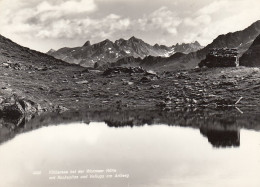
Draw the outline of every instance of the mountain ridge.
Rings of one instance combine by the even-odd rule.
[[[112,63],[117,61],[123,58],[132,56],[135,58],[144,58],[148,56],[161,56],[168,57],[173,54],[177,52],[188,53],[192,51],[195,51],[203,47],[196,41],[194,43],[186,44],[185,43],[173,45],[169,47],[164,45],[155,44],[151,45],[145,42],[141,39],[131,36],[128,40],[121,38],[113,42],[108,39],[102,41],[91,45],[88,40],[84,45],[80,47],[76,47],[72,48],[64,47],[56,51],[49,51],[48,54],[53,56],[56,58],[61,59],[67,62],[72,63],[78,64],[82,66],[95,66],[95,63],[102,64]]]
[[[239,58],[245,51],[249,49],[254,40],[260,33],[260,19],[246,28],[242,30],[234,32],[230,32],[226,34],[222,34],[218,36],[209,44],[203,48],[193,52],[192,51],[187,54],[183,53],[180,55],[173,54],[168,57],[158,56],[149,55],[142,59],[136,58],[123,58],[112,64],[112,66],[116,65],[120,66],[131,65],[139,65],[149,69],[154,69],[167,70],[172,69],[176,70],[181,69],[190,69],[194,68],[198,65],[201,60],[205,59],[210,50],[214,48],[237,48]],[[103,66],[96,66],[102,69],[106,68],[110,64],[106,64]],[[176,44],[176,48],[178,48],[180,44]],[[160,46],[155,44],[154,46],[156,47]],[[182,48],[186,45],[182,45],[181,48]],[[196,44],[196,42],[193,43]],[[130,64],[127,63],[130,62]]]
[[[209,44],[202,49],[201,49],[196,52],[191,53],[187,55],[183,58],[181,62],[183,63],[187,63],[190,59],[191,58],[197,58],[197,62],[204,59],[209,51],[213,48],[226,48],[224,47],[231,48],[237,48],[239,52],[239,56],[241,56],[250,46],[254,40],[260,33],[260,20],[258,20],[246,28],[242,30],[234,32],[230,32],[226,34],[222,34],[217,37]]]
[[[46,65],[51,64],[55,65],[56,64],[65,66],[69,64],[59,59],[54,58],[54,57],[44,53],[31,49],[27,47],[24,47],[16,43],[0,34],[0,62],[4,62],[8,60],[15,61],[25,61],[28,63],[34,64],[37,63],[37,65]]]
[[[161,66],[161,64],[167,68],[161,68],[162,70],[166,70],[170,68],[175,69],[186,69],[195,68],[201,60],[203,60],[212,48],[237,48],[240,56],[250,47],[254,40],[260,33],[260,20],[258,20],[246,28],[242,30],[234,32],[230,32],[226,34],[222,34],[218,36],[209,44],[203,48],[195,52],[191,52],[179,58],[173,58],[172,60],[170,56],[166,59],[162,59],[162,61],[155,58],[156,63],[151,62],[151,64],[158,66]]]
[[[260,67],[260,33],[257,38],[254,41],[247,51],[244,53],[240,59],[240,64],[244,66],[255,67]]]

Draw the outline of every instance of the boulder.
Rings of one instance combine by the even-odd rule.
[[[152,78],[148,76],[145,76],[141,78],[140,82],[142,82],[143,83],[152,81]]]
[[[70,110],[65,107],[59,105],[55,107],[55,111],[59,113],[62,113],[67,111]]]
[[[16,102],[13,104],[6,103],[3,107],[2,111],[2,115],[8,118],[12,118],[14,119],[19,118],[24,115],[25,112],[23,108],[19,102]]]
[[[22,107],[24,111],[24,114],[33,114],[37,112],[37,110],[33,105],[35,104],[31,101],[28,101],[21,99],[20,98],[19,102]]]
[[[79,81],[75,83],[77,84],[87,84],[89,82],[86,80],[82,80],[84,81]]]
[[[198,64],[200,68],[205,66],[209,68],[216,67],[235,67],[239,65],[238,57],[238,53],[237,49],[222,48],[218,48],[216,49],[211,49],[209,53],[207,54],[206,59],[203,60]]]
[[[156,76],[145,76],[141,78],[140,81],[142,83],[150,82],[151,81],[158,80],[158,77]]]

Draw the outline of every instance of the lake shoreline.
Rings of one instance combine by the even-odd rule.
[[[180,108],[214,108],[231,106],[235,107],[246,106],[259,106],[260,100],[258,96],[260,88],[260,72],[259,68],[240,67],[230,68],[216,68],[185,70],[170,72],[158,72],[142,70],[141,72],[133,72],[131,68],[128,68],[129,72],[124,72],[121,68],[111,69],[109,74],[96,70],[89,70],[76,66],[67,66],[67,68],[58,70],[55,73],[52,68],[44,71],[45,76],[37,77],[38,71],[27,72],[10,68],[6,69],[0,68],[3,82],[1,82],[0,115],[5,116],[10,112],[15,115],[10,117],[22,115],[31,115],[40,114],[46,112],[63,112],[67,110],[124,110],[151,109],[172,110]]]

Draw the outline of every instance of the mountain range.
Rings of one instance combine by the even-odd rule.
[[[46,54],[23,47],[0,35],[0,45],[2,46],[0,49],[0,61],[5,61],[9,59],[20,61],[24,61],[45,65],[56,63],[61,64],[67,62],[71,64],[78,64],[85,67],[94,67],[99,68],[113,66],[141,66],[150,69],[166,70],[187,69],[196,67],[201,60],[205,58],[210,49],[215,48],[237,48],[240,56],[242,56],[240,65],[249,66],[260,66],[259,60],[259,37],[257,37],[260,33],[260,22],[259,20],[243,30],[218,36],[213,42],[203,48],[198,42],[187,44],[177,44],[170,47],[156,44],[152,46],[146,43],[142,40],[132,36],[129,40],[121,39],[117,40],[114,42],[107,40],[91,45],[88,40],[83,46],[74,48],[62,48],[56,51],[51,49],[46,56]]]
[[[178,55],[174,54],[169,57],[165,58],[161,57],[147,57],[140,61],[139,59],[135,60],[142,66],[148,68],[154,68],[162,70],[175,69],[188,69],[196,67],[200,61],[204,59],[211,49],[216,48],[234,48],[238,49],[239,55],[240,57],[249,48],[255,39],[260,33],[260,19],[248,27],[243,30],[235,32],[221,35],[214,39],[212,43],[209,44],[203,48],[197,51],[188,54]],[[125,63],[121,61],[122,65]],[[248,64],[243,63],[244,66]]]
[[[63,60],[69,63],[78,64],[82,66],[89,67],[93,67],[96,63],[96,66],[102,66],[103,64],[112,63],[124,58],[131,57],[138,58],[142,59],[148,56],[157,56],[168,57],[172,55],[177,52],[179,52],[187,54],[198,50],[203,47],[196,41],[194,43],[184,44],[186,43],[181,44],[177,44],[169,47],[168,46],[156,44],[152,46],[144,41],[133,36],[127,40],[123,39],[120,39],[113,42],[108,39],[98,43],[91,45],[88,40],[84,45],[80,47],[70,48],[65,47],[60,49],[56,51],[52,49],[46,53],[56,58]]]
[[[83,46],[74,48],[62,48],[56,51],[50,50],[47,54],[54,56],[56,58],[61,59],[67,62],[81,65],[86,67],[107,68],[108,66],[135,65],[139,65],[147,68],[174,69],[187,69],[196,67],[200,61],[204,59],[211,48],[237,48],[240,56],[249,49],[254,40],[260,33],[260,22],[259,20],[243,30],[220,35],[214,39],[211,43],[204,47],[203,47],[197,42],[186,44],[178,44],[168,47],[164,45],[160,45],[156,44],[152,46],[146,43],[142,40],[132,36],[129,40],[119,39],[114,42],[107,40],[91,45],[88,40]]]

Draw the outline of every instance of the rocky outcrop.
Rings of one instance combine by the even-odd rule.
[[[258,35],[258,36],[254,41],[253,43],[248,50],[244,53],[240,59],[240,65],[244,66],[255,67],[260,67],[260,35]]]
[[[1,135],[5,132],[4,131],[1,127],[10,127],[11,129],[22,128],[24,127],[26,123],[34,118],[34,117],[44,113],[45,112],[52,112],[61,113],[67,111],[68,109],[64,107],[60,106],[41,106],[40,104],[28,99],[11,97],[12,98],[6,98],[1,100],[0,107],[0,133]]]
[[[44,112],[49,111],[55,111],[62,112],[68,110],[64,107],[60,106],[54,106],[50,103],[43,104],[46,106],[43,106],[40,104],[36,102],[26,98],[20,97],[15,95],[10,97],[5,97],[1,96],[0,99],[0,117],[14,120],[20,118],[25,117],[29,118],[34,115],[38,115]]]
[[[83,46],[83,47],[87,47],[91,46],[90,41],[87,41]]]
[[[201,67],[205,66],[210,68],[215,67],[235,67],[239,65],[238,58],[238,53],[237,49],[219,48],[221,49],[213,49],[207,54],[206,59],[203,60],[198,64],[200,68]]]
[[[30,100],[24,98],[20,98],[12,96],[13,97],[7,98],[3,98],[1,103],[0,106],[0,117],[6,119],[11,120],[15,120],[20,119],[25,117],[30,118],[34,115],[37,114],[47,111],[47,109],[41,107],[41,105]]]

